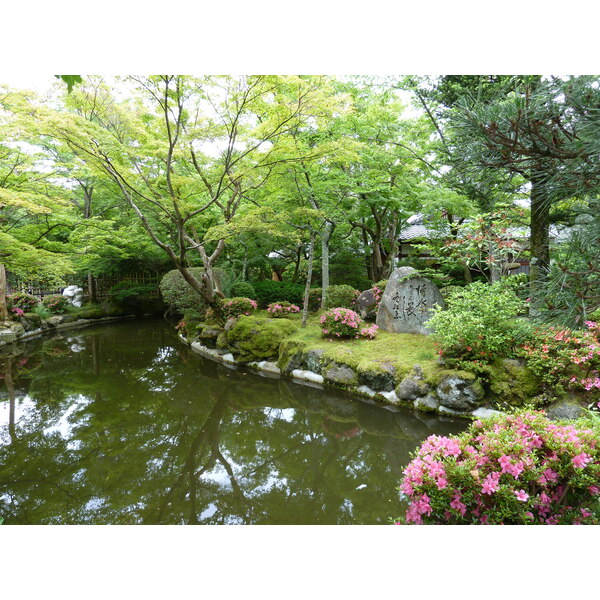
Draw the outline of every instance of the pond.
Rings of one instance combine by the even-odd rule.
[[[178,340],[171,325],[161,320],[140,320],[71,331],[4,349],[0,356],[0,515],[5,524],[385,524],[404,510],[397,491],[401,474],[412,452],[427,435],[457,433],[467,426],[465,421],[389,409],[358,400],[340,391],[297,384],[287,379],[267,377],[224,366],[201,358]]]

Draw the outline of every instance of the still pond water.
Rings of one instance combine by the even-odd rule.
[[[465,422],[390,410],[354,399],[339,391],[298,385],[286,379],[269,378],[219,365],[198,356],[177,340],[169,323],[148,319],[71,331],[0,351],[0,516],[6,524],[381,524],[403,511],[397,490],[402,470],[410,459],[409,454],[427,435],[455,433],[465,428]]]

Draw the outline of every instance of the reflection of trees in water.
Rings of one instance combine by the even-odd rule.
[[[81,332],[76,353],[62,336],[31,346],[31,357],[38,356],[39,366],[25,378],[13,377],[12,392],[6,375],[3,399],[23,402],[23,411],[11,419],[0,448],[0,513],[7,523],[317,523],[386,522],[387,516],[397,514],[397,489],[401,471],[418,441],[433,431],[428,424],[407,413],[393,413],[376,406],[354,401],[341,394],[237,372],[200,359],[175,341],[170,331],[158,323],[129,323],[92,332]],[[3,374],[10,372],[4,361]]]

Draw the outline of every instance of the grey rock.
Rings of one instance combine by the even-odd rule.
[[[410,376],[405,377],[396,388],[396,394],[399,399],[405,401],[411,401],[424,396],[430,391],[430,387],[417,377],[408,375]]]
[[[471,412],[471,415],[476,418],[487,418],[492,416],[504,414],[500,411],[489,408],[481,407]]]
[[[205,345],[210,348],[217,348],[217,340],[219,336],[222,332],[222,330],[215,328],[209,327],[205,327],[198,336],[201,342]]]
[[[46,319],[46,323],[51,327],[56,327],[61,324],[63,323],[63,318],[62,316],[56,315],[57,316],[48,317],[50,318]]]
[[[306,369],[312,371],[316,373],[320,373],[322,366],[322,358],[325,350],[319,349],[314,349],[308,351],[304,356],[304,362]]]
[[[349,385],[356,384],[357,380],[356,374],[352,368],[346,365],[340,364],[334,362],[329,365],[322,371],[325,378],[326,379],[332,382],[345,385]]]
[[[571,420],[580,418],[586,415],[584,408],[575,402],[563,400],[556,402],[546,409],[546,414],[549,419],[554,420]]]
[[[409,333],[428,334],[432,332],[425,325],[426,321],[432,316],[432,310],[435,305],[445,307],[445,301],[436,286],[428,279],[419,275],[417,271],[410,267],[402,267],[395,270],[390,277],[378,309],[376,322],[379,327],[385,330],[397,333]]]
[[[425,411],[434,411],[438,410],[440,404],[438,399],[432,394],[428,394],[424,397],[415,400],[415,408]]]
[[[381,370],[363,371],[358,372],[359,383],[377,391],[392,391],[394,388],[394,384],[395,366],[388,364],[381,365]]]
[[[362,318],[371,320],[375,316],[377,307],[377,298],[373,289],[369,289],[362,292],[358,297],[356,301],[358,311]]]
[[[234,327],[237,322],[237,318],[234,317],[230,317],[226,322],[224,326],[224,331],[228,332]]]
[[[466,380],[457,376],[450,375],[443,379],[436,391],[441,405],[452,410],[463,411],[471,411],[479,407],[484,396],[484,392],[480,383],[476,380]]]
[[[290,357],[289,361],[282,370],[284,373],[289,374],[294,371],[298,371],[302,369],[303,363],[303,357],[301,352],[298,352]]]
[[[73,306],[77,307],[81,307],[83,302],[83,295],[84,293],[83,289],[75,285],[70,285],[63,289],[62,295],[66,297]]]

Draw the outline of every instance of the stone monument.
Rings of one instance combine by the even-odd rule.
[[[398,333],[409,333],[430,334],[431,330],[427,329],[424,324],[432,315],[432,309],[436,304],[445,308],[444,299],[435,285],[428,279],[422,276],[413,267],[402,267],[395,270],[389,279],[378,309],[376,323],[379,327],[387,331]]]
[[[73,306],[77,307],[81,307],[83,302],[83,289],[75,285],[70,285],[72,286],[68,286],[63,290],[62,295],[66,297]]]

